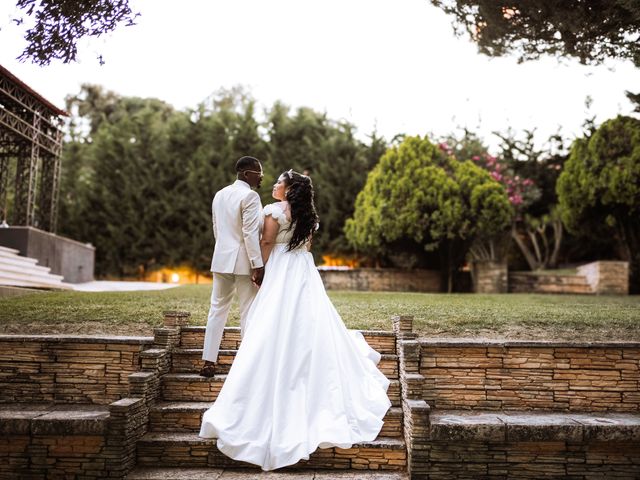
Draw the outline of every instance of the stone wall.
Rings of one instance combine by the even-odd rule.
[[[43,480],[51,478],[124,479],[136,462],[136,444],[147,431],[150,409],[159,397],[161,376],[170,370],[170,353],[179,341],[179,325],[188,322],[189,315],[182,312],[166,312],[164,327],[154,329],[154,337],[16,336],[0,335],[0,475],[0,479],[28,478],[32,480]]]
[[[596,294],[603,294],[626,295],[629,293],[629,267],[628,262],[616,261],[597,261],[578,267],[578,273],[584,276]]]
[[[140,369],[140,354],[144,348],[152,343],[153,339],[146,337],[96,337],[61,335],[42,336],[38,335],[21,336],[0,334],[0,403],[17,402],[53,402],[89,404],[108,404],[122,398],[128,394],[129,388],[128,376]]]
[[[474,292],[486,294],[495,293],[506,293],[508,290],[508,267],[506,262],[480,261],[474,261],[472,264],[471,276],[472,276]]]
[[[431,440],[428,450],[428,475],[420,476],[411,476],[412,480],[491,479],[501,479],[537,480],[545,478],[580,480],[624,479],[633,480],[640,478],[640,443],[636,441],[621,441],[614,438],[600,441],[568,441],[563,439],[554,441],[541,441],[537,439],[519,442],[497,442],[474,440],[467,438],[450,438],[445,441]]]
[[[326,289],[337,290],[368,291],[392,291],[415,292],[440,292],[440,272],[432,270],[379,269],[357,268],[349,270],[320,270],[320,274]]]
[[[564,343],[479,341],[463,342],[422,339],[420,372],[424,377],[423,398],[434,409],[527,410],[638,412],[640,408],[640,343]]]
[[[397,333],[408,470],[411,480],[462,479],[508,479],[570,478],[574,479],[607,478],[640,479],[640,342],[586,343],[472,341],[448,341],[440,339],[416,339],[411,326],[411,317],[397,317],[393,323]]]
[[[572,274],[552,274],[547,272],[515,271],[508,274],[508,291],[512,293],[539,293],[562,294],[593,294],[594,292],[584,276]]]

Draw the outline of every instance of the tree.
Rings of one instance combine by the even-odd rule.
[[[89,36],[98,36],[111,32],[120,25],[133,26],[138,14],[133,12],[129,6],[129,0],[94,0],[88,1],[66,0],[17,0],[17,7],[21,9],[26,17],[35,18],[35,24],[26,31],[25,38],[27,46],[19,58],[21,60],[30,60],[34,63],[41,65],[48,65],[53,59],[58,59],[65,63],[76,61],[77,51],[77,43],[81,38]],[[14,19],[19,25],[24,22],[25,18]]]
[[[175,159],[181,158],[186,161],[184,173],[187,183],[186,190],[177,195],[190,203],[182,227],[189,237],[182,252],[182,260],[198,271],[209,271],[214,242],[211,226],[211,202],[216,192],[233,181],[236,175],[234,169],[235,161],[243,155],[250,155],[263,160],[268,156],[268,144],[259,134],[260,125],[255,118],[255,101],[243,88],[235,87],[231,89],[221,89],[195,109],[188,112],[170,127],[169,141],[171,153]]]
[[[385,141],[374,134],[367,144],[356,140],[352,124],[331,120],[325,115],[304,107],[291,114],[286,106],[276,102],[264,125],[256,120],[255,100],[240,87],[220,90],[193,109],[178,112],[159,100],[120,96],[94,85],[84,85],[79,94],[68,98],[67,108],[72,114],[70,125],[71,137],[64,149],[61,196],[61,227],[65,234],[97,245],[97,271],[99,275],[131,275],[156,266],[191,266],[197,271],[208,271],[214,242],[211,230],[211,201],[216,191],[234,181],[234,162],[243,155],[252,155],[264,161],[265,177],[260,193],[264,204],[272,202],[270,185],[280,173],[291,168],[301,171],[309,170],[315,186],[321,227],[313,242],[316,254],[350,254],[343,232],[344,222],[353,212],[353,205],[369,171],[387,147]]]
[[[580,138],[575,140],[565,167],[558,180],[557,189],[563,222],[570,231],[592,237],[613,237],[620,258],[630,262],[631,284],[632,290],[637,291],[640,284],[640,194],[640,120],[631,117],[619,116],[602,124],[591,137]]]
[[[454,30],[459,35],[466,31],[477,44],[481,53],[495,57],[514,53],[519,56],[519,61],[534,60],[546,55],[576,57],[582,64],[597,64],[608,58],[628,59],[640,67],[640,3],[636,1],[619,0],[515,0],[507,3],[490,0],[431,0],[433,4],[454,17]]]
[[[470,161],[460,161],[425,138],[407,136],[400,144],[389,149],[370,173],[363,190],[358,196],[353,217],[348,220],[345,229],[347,238],[356,249],[374,254],[383,253],[394,242],[405,239],[418,243],[427,251],[437,250],[440,255],[443,284],[449,292],[453,291],[455,274],[463,262],[470,247],[477,238],[499,233],[510,223],[513,212],[504,188],[491,178],[490,174]]]
[[[518,138],[509,130],[505,133],[493,132],[502,140],[499,164],[503,165],[501,179],[510,188],[514,188],[522,201],[515,206],[517,214],[514,220],[512,231],[512,237],[531,270],[537,270],[549,268],[557,268],[564,236],[564,230],[557,205],[556,182],[567,156],[562,137],[558,134],[551,136],[547,146],[543,148],[536,147],[534,140],[535,131],[524,130],[524,138]]]
[[[320,228],[314,238],[314,252],[333,255],[348,253],[349,249],[343,230],[346,219],[352,215],[356,197],[364,185],[368,173],[384,151],[386,144],[383,139],[374,134],[370,138],[371,142],[369,146],[355,138],[355,127],[347,122],[337,122],[330,119],[323,113],[316,112],[308,108],[299,108],[292,115],[288,107],[278,102],[273,106],[268,116],[269,155],[265,167],[266,176],[275,177],[289,168],[302,172],[307,171],[312,179],[316,196],[315,200],[320,220]],[[273,201],[269,198],[263,199],[264,203]]]
[[[80,94],[68,98],[67,107],[74,115],[71,124],[72,137],[63,150],[68,165],[62,170],[61,208],[64,213],[63,231],[75,238],[94,243],[97,248],[97,272],[102,275],[130,275],[159,266],[176,266],[185,264],[199,271],[208,270],[213,246],[210,207],[214,192],[234,180],[233,166],[237,158],[248,153],[263,159],[266,154],[266,143],[258,134],[259,126],[254,117],[254,100],[240,88],[219,91],[196,109],[179,112],[159,100],[120,96],[96,86],[84,85]]]

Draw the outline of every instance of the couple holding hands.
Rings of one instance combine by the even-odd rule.
[[[216,193],[212,205],[213,232],[216,242],[212,261],[213,285],[203,353],[205,364],[200,374],[213,377],[219,349],[234,292],[239,299],[242,342],[216,401],[204,414],[200,432],[200,437],[217,438],[218,449],[231,458],[259,465],[263,470],[273,470],[305,460],[318,448],[349,448],[355,443],[374,440],[382,429],[383,418],[391,404],[386,393],[390,381],[376,368],[381,356],[368,345],[360,332],[347,329],[328,296],[309,250],[313,234],[318,227],[311,178],[290,170],[280,175],[273,186],[272,195],[277,202],[262,208],[259,194],[252,189],[260,187],[263,174],[261,163],[255,158],[246,156],[236,162],[237,181]]]

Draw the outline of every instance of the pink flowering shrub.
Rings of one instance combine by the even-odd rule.
[[[489,172],[492,178],[504,186],[506,190],[510,202],[513,206],[517,216],[519,219],[527,208],[540,197],[541,191],[533,180],[514,174],[505,161],[486,152],[482,152],[484,153],[471,156],[471,160],[476,164]],[[441,142],[438,146],[445,154],[456,156],[453,150],[446,142]],[[466,160],[461,158],[457,160]]]

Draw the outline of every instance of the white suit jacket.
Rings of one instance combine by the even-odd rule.
[[[260,235],[262,224],[262,206],[258,193],[252,190],[248,183],[237,179],[234,183],[222,189],[215,194],[212,204],[212,216],[213,232],[215,239],[215,246],[210,271],[220,273],[231,273],[248,276],[253,268],[259,268],[263,266],[260,248]]]

